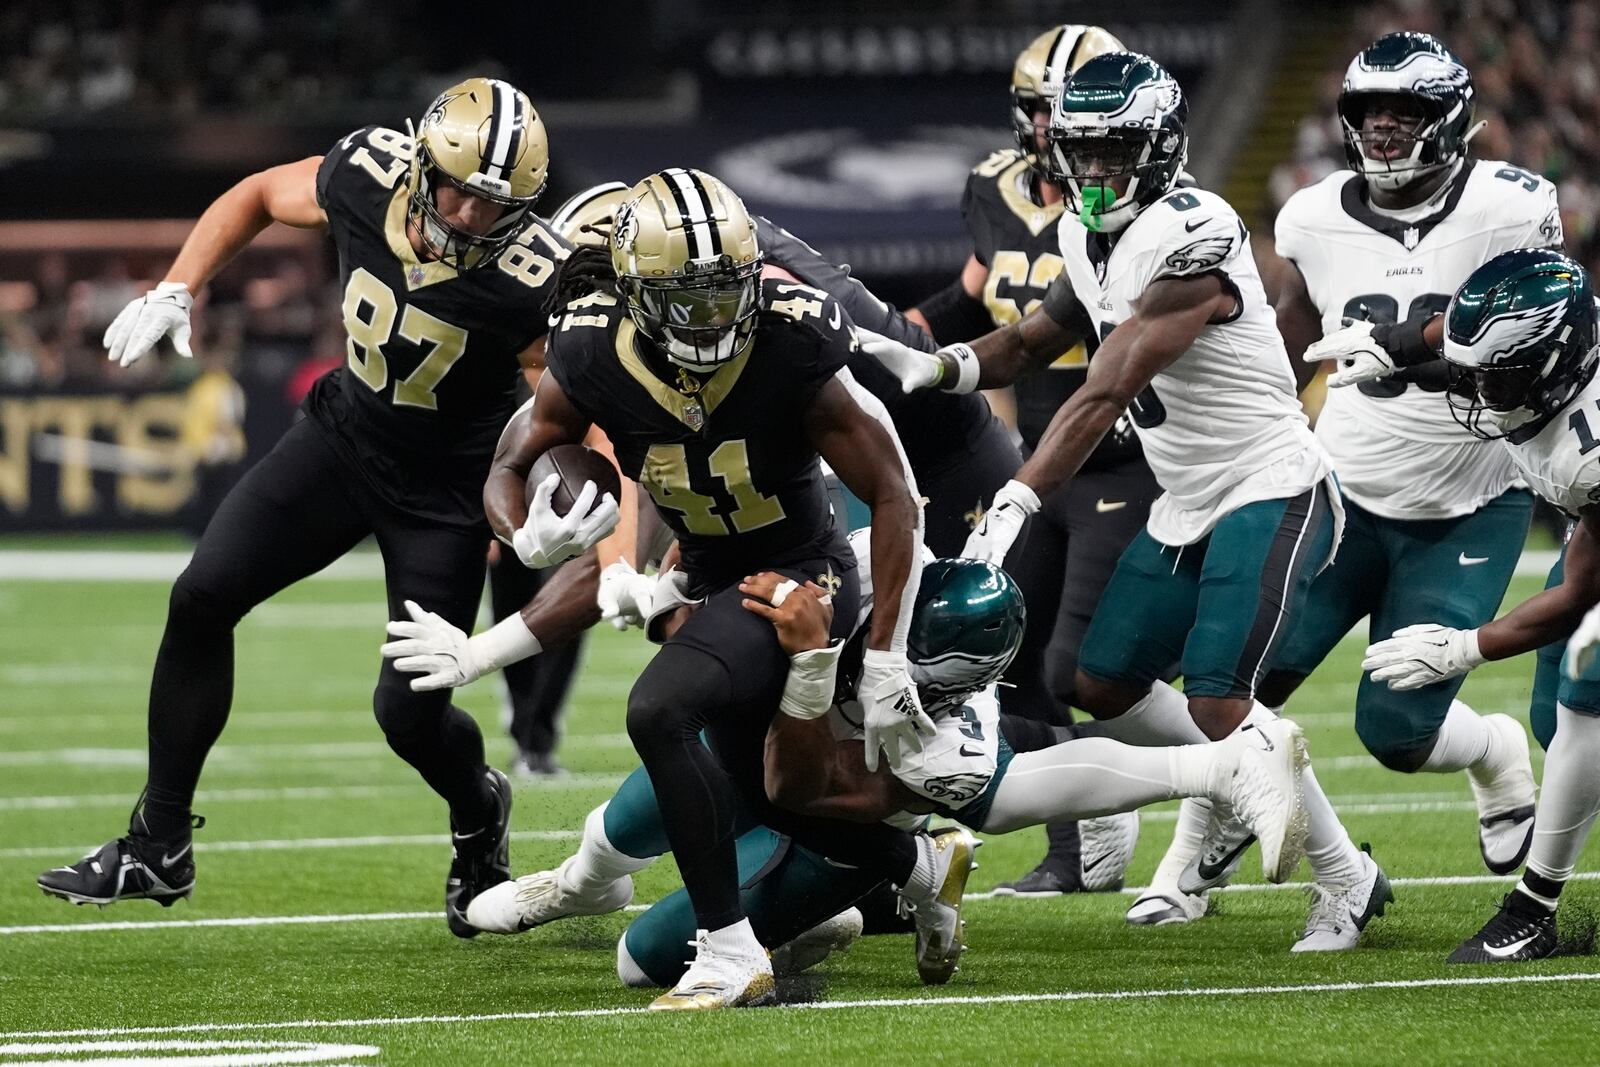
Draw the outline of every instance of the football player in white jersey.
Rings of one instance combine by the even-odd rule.
[[[1064,483],[1125,410],[1130,414],[1163,493],[1118,564],[1083,641],[1076,683],[1077,702],[1115,739],[1152,746],[1224,737],[1247,722],[1267,721],[1273,714],[1253,698],[1265,665],[1316,574],[1332,557],[1342,513],[1330,460],[1309,429],[1241,221],[1226,201],[1206,191],[1176,185],[1186,153],[1186,105],[1176,81],[1149,57],[1118,51],[1085,62],[1057,98],[1049,129],[1050,157],[1070,204],[1058,227],[1064,271],[1036,311],[967,345],[950,345],[931,356],[866,336],[862,342],[912,388],[938,386],[957,391],[1007,384],[1093,330],[1102,340],[1083,387],[1058,411],[1033,454],[998,494],[964,554],[1000,561],[1041,496]],[[1391,894],[1381,869],[1352,845],[1310,772],[1305,782],[1320,899],[1297,951],[1348,948]],[[1203,890],[1224,878],[1228,861],[1209,869],[1197,861],[1182,869],[1166,863],[1128,915],[1136,923],[1184,922],[1204,912]],[[1249,835],[1226,813],[1193,808],[1177,832],[1213,843],[1198,859],[1241,850]],[[1181,660],[1185,694],[1158,680],[1172,660]]]
[[[1364,615],[1375,640],[1413,623],[1433,621],[1467,629],[1493,619],[1525,542],[1532,501],[1505,449],[1469,434],[1450,414],[1444,366],[1421,337],[1442,330],[1442,311],[1454,291],[1476,267],[1504,250],[1559,246],[1562,230],[1552,184],[1505,162],[1466,159],[1467,141],[1475,130],[1470,73],[1440,41],[1421,33],[1390,33],[1362,50],[1349,64],[1338,105],[1350,167],[1294,194],[1277,218],[1277,252],[1289,262],[1276,313],[1291,359],[1344,353],[1352,341],[1403,366],[1393,377],[1363,381],[1356,367],[1336,372],[1315,432],[1333,457],[1347,505],[1347,526],[1337,562],[1321,575],[1259,689],[1263,703],[1279,707]],[[1480,851],[1488,870],[1510,874],[1525,858],[1534,825],[1534,784],[1526,732],[1510,715],[1481,716],[1456,697],[1462,680],[1455,677],[1415,691],[1396,692],[1365,678],[1356,693],[1356,732],[1379,763],[1401,772],[1467,773],[1476,800]]]
[[[1448,305],[1443,355],[1454,380],[1447,398],[1463,426],[1481,438],[1502,440],[1522,477],[1538,494],[1577,520],[1544,590],[1503,616],[1471,630],[1430,623],[1410,626],[1369,647],[1363,665],[1375,682],[1408,692],[1462,675],[1482,663],[1539,650],[1530,719],[1537,737],[1547,750],[1540,800],[1524,875],[1487,924],[1453,952],[1450,963],[1496,963],[1544,958],[1557,949],[1555,911],[1564,883],[1571,878],[1600,804],[1600,667],[1594,656],[1597,628],[1584,620],[1600,600],[1600,391],[1595,304],[1587,272],[1578,263],[1554,251],[1529,249],[1502,253],[1472,273]],[[1572,649],[1563,674],[1561,657],[1571,635]]]

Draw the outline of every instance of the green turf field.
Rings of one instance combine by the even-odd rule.
[[[1465,778],[1390,774],[1362,754],[1348,719],[1361,643],[1349,640],[1290,707],[1309,733],[1318,774],[1357,840],[1370,842],[1396,884],[1397,904],[1357,951],[1337,956],[1289,956],[1308,903],[1302,890],[1245,886],[1218,895],[1214,916],[1186,929],[1134,930],[1121,921],[1127,897],[1109,895],[1029,902],[981,899],[981,891],[1030,867],[1043,840],[1037,830],[988,841],[967,915],[971,953],[950,986],[930,990],[917,983],[909,938],[870,938],[784,990],[792,1006],[694,1017],[644,1015],[649,994],[622,988],[613,976],[614,944],[629,916],[574,920],[519,937],[457,941],[438,914],[448,853],[444,808],[384,744],[367,707],[385,612],[376,580],[308,582],[258,609],[240,628],[234,717],[208,767],[197,807],[211,821],[198,837],[200,879],[195,898],[170,909],[135,901],[104,912],[47,899],[32,885],[35,874],[121,832],[144,773],[144,696],[165,610],[165,582],[0,582],[6,656],[0,662],[0,1062],[96,1062],[449,1064],[486,1061],[630,1064],[762,1062],[805,1054],[839,1062],[1460,1063],[1594,1063],[1600,959],[1577,955],[1518,969],[1446,968],[1443,957],[1486,918],[1503,886],[1482,875]],[[595,632],[560,754],[572,775],[551,785],[517,785],[513,862],[519,872],[552,865],[573,847],[582,816],[635,764],[622,727],[622,702],[649,646],[605,628]],[[1475,707],[1525,716],[1532,660],[1481,669],[1465,689]],[[1148,812],[1131,882],[1147,878],[1171,831],[1173,806]],[[482,682],[461,695],[483,724],[496,762],[506,757],[494,683]],[[1596,884],[1580,880],[1568,891],[1567,932],[1580,941]],[[639,901],[653,901],[675,886],[676,869],[666,861],[639,878]],[[1539,583],[1523,577],[1512,592],[1526,596]]]

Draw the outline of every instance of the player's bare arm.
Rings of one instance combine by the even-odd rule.
[[[869,505],[875,529],[903,532],[903,536],[873,538],[871,565],[879,610],[874,612],[867,639],[869,649],[889,650],[900,610],[901,597],[917,555],[917,530],[921,525],[917,506],[908,487],[896,445],[883,426],[861,409],[837,376],[819,389],[806,414],[806,430],[811,443],[853,494]]]
[[[1503,616],[1481,627],[1478,632],[1479,651],[1486,660],[1500,660],[1534,650],[1569,636],[1591,608],[1600,603],[1600,506],[1591,506],[1583,511],[1565,549],[1563,583],[1536,594]]]
[[[270,168],[246,177],[213,202],[200,217],[163,281],[186,285],[191,293],[198,291],[260,232],[274,222],[304,229],[324,229],[328,223],[327,215],[317,201],[316,176],[323,157],[317,156]]]
[[[1236,298],[1219,277],[1210,274],[1193,277],[1161,279],[1150,285],[1133,316],[1115,328],[1090,363],[1085,385],[1060,408],[1043,435],[1036,450],[1014,476],[1042,498],[1075,474],[1089,454],[1155,376],[1185,353],[1208,323],[1224,320],[1235,311]]]
[[[1024,375],[1041,370],[1053,360],[1083,340],[1089,329],[1087,318],[1080,313],[1063,314],[1060,308],[1077,308],[1069,286],[1064,276],[1053,283],[1051,293],[1039,307],[1016,322],[999,328],[971,342],[970,347],[976,357],[978,372],[976,387],[981,389],[1000,388],[1011,384]],[[960,376],[959,356],[942,350],[938,355],[943,367],[943,381],[955,382]],[[1065,300],[1052,299],[1064,295]]]
[[[535,461],[547,450],[558,445],[582,443],[591,424],[570,402],[553,376],[547,375],[542,378],[533,401],[513,416],[502,435],[484,487],[485,513],[496,536],[508,543],[527,520],[526,479]]]
[[[1310,296],[1303,274],[1293,260],[1283,259],[1278,273],[1279,291],[1274,302],[1278,330],[1282,336],[1295,380],[1297,392],[1304,389],[1316,375],[1316,364],[1307,362],[1302,358],[1307,348],[1322,337],[1320,314]]]

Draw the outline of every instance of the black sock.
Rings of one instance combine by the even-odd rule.
[[[1521,891],[1512,893],[1508,905],[1514,912],[1531,917],[1547,915],[1555,910],[1555,906],[1565,883],[1541,876],[1526,869],[1516,889]],[[1529,909],[1537,908],[1537,916]],[[1517,905],[1526,905],[1526,909]]]
[[[1049,824],[1045,827],[1048,846],[1046,855],[1040,866],[1048,866],[1062,876],[1077,876],[1081,865],[1081,845],[1077,821],[1068,820]]]

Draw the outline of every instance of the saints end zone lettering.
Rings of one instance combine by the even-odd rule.
[[[154,394],[132,397],[117,395],[0,396],[0,530],[63,525],[62,519],[105,520],[114,525],[118,518],[174,516],[191,497],[194,487],[192,463],[176,441],[184,407],[183,394]]]

